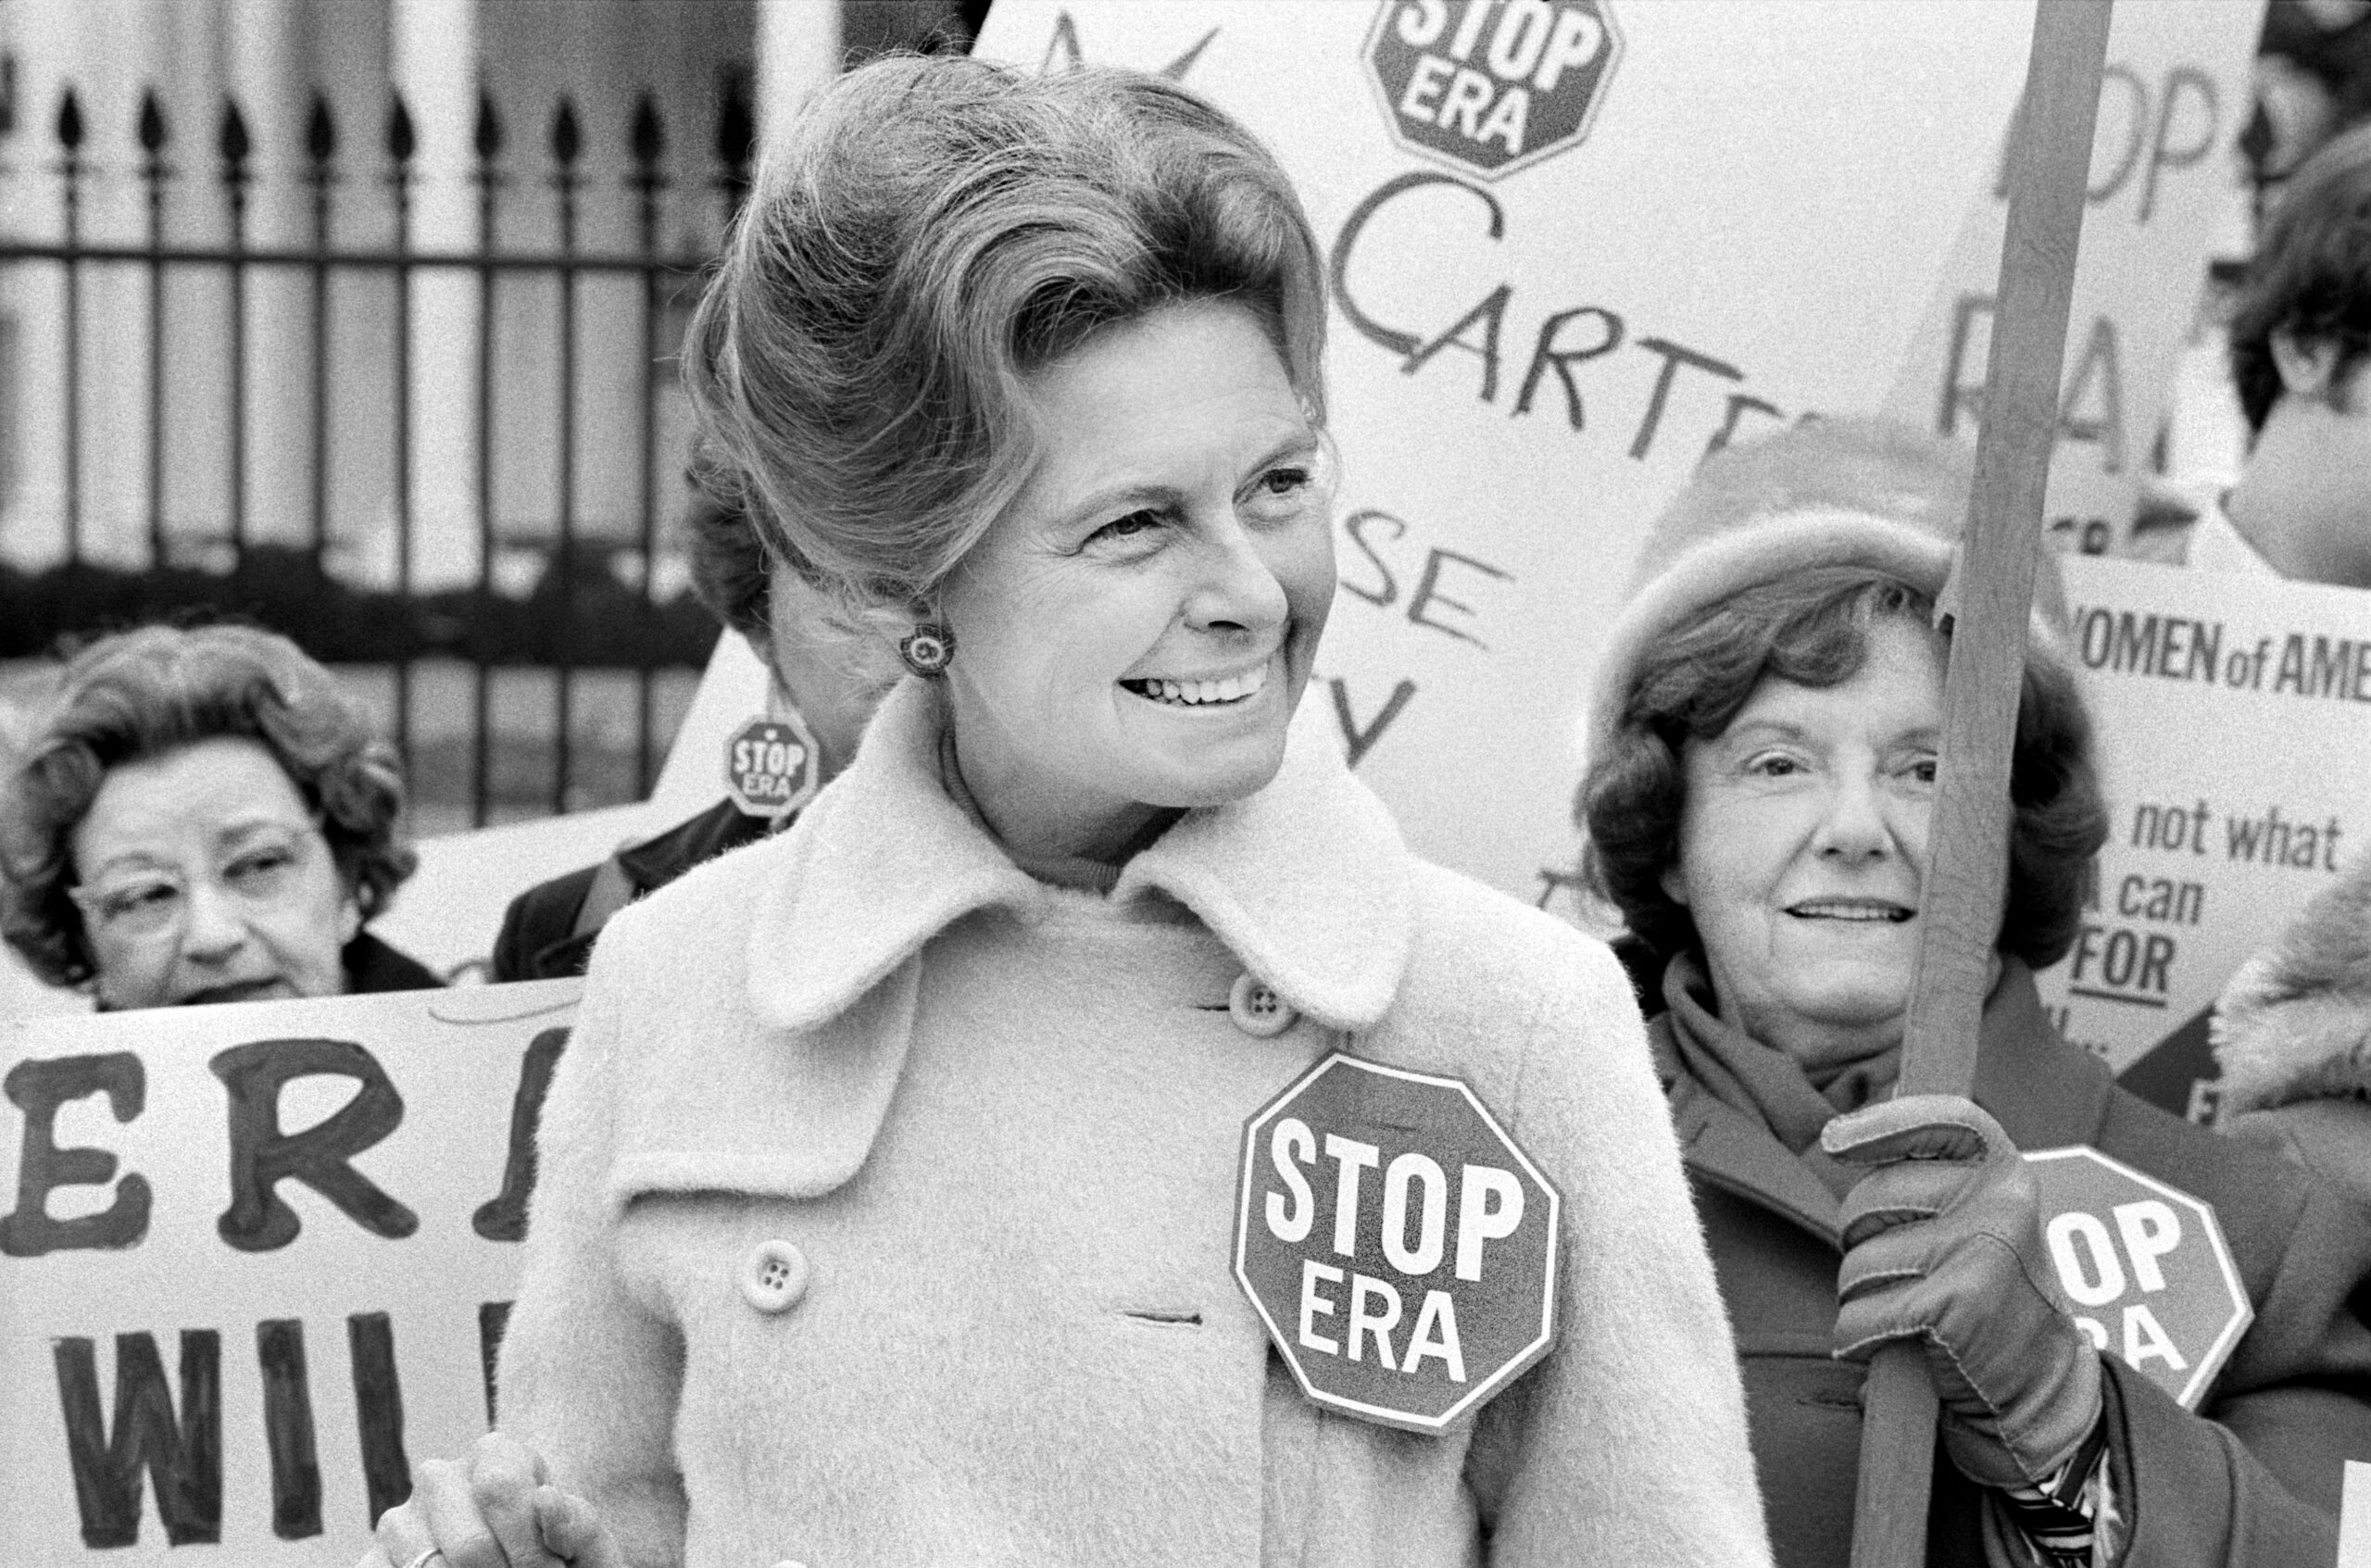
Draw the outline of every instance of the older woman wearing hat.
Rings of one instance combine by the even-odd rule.
[[[760,492],[769,548],[821,580],[908,665],[851,764],[784,834],[715,859],[615,916],[596,948],[576,1027],[546,1105],[522,1283],[499,1360],[500,1436],[462,1466],[422,1466],[416,1499],[382,1520],[373,1565],[533,1563],[860,1564],[1750,1564],[1767,1561],[1731,1348],[1628,987],[1603,946],[1411,855],[1324,722],[1293,724],[1335,587],[1324,431],[1323,256],[1282,171],[1238,125],[1173,83],[1112,69],[1028,76],[972,60],[870,64],[819,93],[766,166],[688,339],[686,373],[703,423]],[[1543,1360],[1437,1436],[1353,1419],[1308,1400],[1230,1269],[1246,1119],[1330,1053],[1465,1083],[1563,1193],[1556,1279],[1564,1322]],[[1305,1306],[1299,1344],[1325,1336],[1352,1303]]]
[[[1599,674],[1580,806],[1591,883],[1619,909],[1658,983],[1650,1035],[1738,1342],[1774,1549],[1785,1568],[1841,1567],[1850,1554],[1864,1361],[1876,1345],[1905,1338],[1923,1348],[1943,1403],[1928,1556],[1933,1563],[2296,1564],[2331,1562],[2342,1458],[2371,1456],[2371,1336],[2350,1304],[2371,1265],[2371,1225],[2309,1180],[2120,1092],[2101,1064],[2055,1033],[2032,980],[2077,934],[2089,859],[2106,832],[2081,694],[2044,615],[2031,631],[2013,766],[2006,894],[1971,1099],[1892,1096],[1921,926],[1947,638],[1935,617],[1968,489],[1960,461],[1916,433],[1872,422],[1824,420],[1715,457],[1660,520]],[[2064,1313],[2019,1149],[2089,1145],[2214,1206],[2257,1316],[2195,1414],[2091,1344]]]

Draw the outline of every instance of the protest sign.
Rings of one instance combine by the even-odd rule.
[[[1273,147],[1304,199],[1330,270],[1330,421],[1345,458],[1336,514],[1340,588],[1308,700],[1333,721],[1358,771],[1392,807],[1416,851],[1569,915],[1577,842],[1569,816],[1581,765],[1575,739],[1588,679],[1650,520],[1709,451],[1814,411],[1878,411],[1951,319],[1937,303],[1979,207],[1988,213],[2031,31],[2030,5],[1890,6],[1881,27],[1850,6],[1757,6],[1750,27],[1719,6],[1384,0],[1374,5],[1096,5],[1087,0],[998,0],[977,52],[1033,69],[1106,62],[1167,71],[1236,113]],[[2144,245],[2174,232],[2175,182],[2212,172],[2184,162],[2197,94],[2186,85],[2159,167]],[[1596,22],[1605,33],[1581,65],[1548,71],[1554,40],[1579,57]],[[2147,406],[2146,366],[2119,366],[2127,400]],[[1587,70],[1587,97],[1544,107]],[[1520,143],[1508,102],[1527,94]]]
[[[2152,443],[2170,408],[2176,366],[2205,283],[2210,249],[2239,176],[2232,147],[2253,106],[2250,73],[2262,22],[2262,5],[2213,0],[2153,0],[2115,9],[2100,97],[2045,518],[2046,536],[2059,548],[2101,555],[2124,547]],[[2008,193],[2004,173],[1972,207],[1886,412],[1946,435],[1971,436],[1981,408]]]
[[[2069,642],[2094,717],[2110,828],[2073,951],[2039,978],[2061,1031],[2096,1053],[2130,1085],[2177,1112],[2189,1109],[2195,1081],[2214,1076],[2204,1034],[2207,1010],[2238,966],[2264,946],[2362,849],[2363,759],[2371,755],[2371,596],[2336,587],[2184,571],[2154,564],[2072,558],[2064,562],[2072,617]]]
[[[734,732],[723,748],[723,776],[728,796],[744,814],[777,819],[804,806],[815,795],[820,780],[820,752],[801,716],[794,709],[783,708],[773,717],[750,720]]]
[[[1384,1066],[1336,1052],[1302,1075],[1246,1123],[1234,1269],[1238,1281],[1306,1397],[1323,1407],[1386,1425],[1436,1434],[1473,1411],[1553,1345],[1562,1198],[1466,1084]]]
[[[2156,1384],[2186,1409],[2196,1410],[2255,1314],[2211,1206],[2093,1148],[2072,1148],[2026,1152],[2026,1165],[2035,1180],[2047,1244],[2062,1287],[2074,1306],[2073,1320],[2101,1355],[2114,1355]]]
[[[0,1023],[0,1169],[14,1178],[0,1222],[0,1511],[11,1568],[109,1563],[323,1564],[359,1557],[377,1512],[408,1494],[413,1461],[460,1453],[489,1425],[492,1355],[513,1290],[530,1184],[533,1119],[574,1010],[577,981],[490,988],[172,1010]]]

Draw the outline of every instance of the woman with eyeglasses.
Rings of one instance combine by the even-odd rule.
[[[99,639],[69,662],[56,700],[0,785],[0,933],[44,981],[90,991],[101,1010],[427,988],[442,984],[433,972],[365,932],[418,859],[399,828],[405,789],[397,760],[326,671],[282,636],[247,627],[217,625],[193,629],[149,626]]]

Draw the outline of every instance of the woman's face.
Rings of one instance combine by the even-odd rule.
[[[294,784],[267,748],[249,739],[221,736],[108,770],[89,809],[72,831],[69,846],[101,1007],[112,1010],[341,994],[345,985],[339,950],[359,927],[359,911],[317,825]]]
[[[1813,1068],[1857,1060],[1898,1041],[1911,992],[1939,734],[1943,668],[1931,634],[1909,620],[1888,616],[1870,628],[1866,660],[1851,680],[1820,689],[1766,676],[1723,735],[1686,743],[1681,756],[1685,790],[1678,863],[1664,875],[1664,887],[1693,917],[1723,1018]]]
[[[1044,455],[1025,485],[947,585],[941,609],[957,643],[947,682],[963,780],[1008,845],[1110,859],[1164,809],[1208,806],[1246,797],[1273,777],[1330,605],[1336,577],[1319,442],[1266,332],[1249,310],[1223,302],[1176,305],[1106,330],[1032,378],[1030,390]]]

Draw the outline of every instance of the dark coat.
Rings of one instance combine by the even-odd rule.
[[[443,987],[446,983],[431,969],[365,931],[352,938],[340,952],[349,994],[393,992]]]
[[[621,849],[607,861],[580,869],[532,887],[509,904],[492,957],[490,979],[496,983],[583,975],[596,937],[614,909],[671,882],[702,861],[764,837],[774,824],[773,819],[745,814],[728,798],[647,841]],[[615,881],[592,919],[587,920],[588,899],[606,872]]]
[[[2114,1357],[2104,1358],[2114,1495],[2127,1529],[2126,1568],[2276,1568],[2333,1562],[2343,1459],[2371,1459],[2371,1334],[2350,1302],[2371,1273],[2371,1229],[2352,1207],[2277,1160],[2168,1115],[2115,1086],[2102,1064],[2056,1035],[2024,969],[2012,965],[1984,1012],[1975,1098],[2025,1149],[2087,1144],[2190,1193],[2214,1208],[2257,1315],[2195,1416]],[[1763,1126],[1682,1075],[1666,1016],[1650,1030],[1740,1353],[1758,1472],[1780,1568],[1842,1568],[1849,1561],[1864,1369],[1831,1358],[1838,1263],[1837,1201],[1823,1182]],[[1952,1469],[1938,1449],[1929,1534],[1930,1564],[1985,1564],[1979,1490]]]

